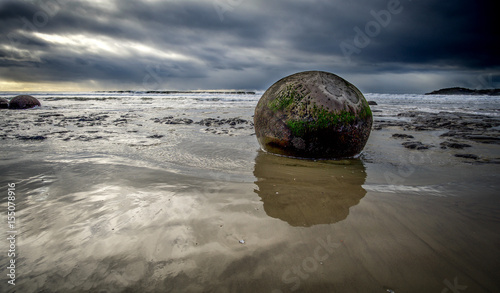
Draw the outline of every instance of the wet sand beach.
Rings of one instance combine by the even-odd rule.
[[[56,98],[42,100],[42,108],[23,111],[2,110],[0,140],[2,146],[0,186],[5,198],[9,182],[16,185],[16,285],[11,287],[4,272],[0,284],[0,292],[390,292],[500,292],[500,200],[498,193],[500,186],[500,118],[494,115],[451,112],[424,112],[410,109],[393,112],[393,105],[372,106],[375,116],[374,128],[360,157],[341,160],[302,160],[276,156],[262,152],[253,133],[252,117],[255,100],[239,106],[195,109],[161,107],[153,98],[137,98],[137,105],[116,106],[113,100],[85,101],[70,100],[74,108],[64,108]],[[6,253],[8,243],[4,240],[1,248],[0,265],[5,268],[10,260]],[[6,223],[7,201],[1,201],[2,222]],[[3,223],[0,237],[5,240],[9,235]]]

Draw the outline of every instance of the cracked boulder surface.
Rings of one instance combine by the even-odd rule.
[[[254,118],[255,129],[257,138],[263,150],[275,154],[295,157],[324,159],[351,157],[360,153],[368,140],[373,121],[372,113],[367,101],[359,90],[353,85],[335,74],[319,71],[308,71],[294,74],[280,80],[271,86],[263,95],[256,106]]]

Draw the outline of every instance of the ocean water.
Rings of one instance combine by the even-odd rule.
[[[478,163],[455,157],[455,153],[474,153],[486,161],[500,158],[500,145],[471,142],[472,147],[462,151],[435,147],[425,151],[407,150],[391,135],[405,132],[396,127],[373,131],[362,155],[354,159],[315,161],[279,157],[261,152],[253,130],[253,111],[262,93],[249,94],[193,92],[185,93],[103,92],[31,93],[42,102],[42,107],[22,111],[0,110],[0,191],[2,195],[0,240],[0,292],[394,292],[499,292],[500,250],[500,201],[498,197],[500,169],[498,164]],[[378,102],[373,108],[375,121],[409,120],[397,114],[410,111],[467,113],[495,117],[500,116],[500,97],[478,96],[444,96],[365,94],[366,99]],[[439,146],[443,131],[405,131],[420,141]],[[9,183],[15,196],[15,221],[8,227]],[[15,259],[15,285],[9,284],[9,264]],[[10,243],[8,237],[15,235],[15,256],[9,256]],[[0,97],[12,98],[16,94],[3,92]]]
[[[497,117],[500,115],[500,96],[468,95],[430,95],[408,94],[375,94],[369,93],[364,95],[367,100],[375,100],[381,105],[386,115],[391,115],[407,111],[422,111],[426,112],[437,113],[442,111],[485,115]]]

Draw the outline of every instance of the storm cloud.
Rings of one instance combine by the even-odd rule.
[[[478,88],[498,87],[500,83],[500,25],[494,14],[493,1],[377,0],[250,1],[246,0],[137,1],[43,0],[36,1],[0,0],[0,90],[11,90],[28,84],[32,88],[45,85],[54,90],[76,87],[90,90],[119,89],[151,90],[158,89],[265,89],[280,78],[299,71],[310,70],[323,70],[335,73],[349,80],[365,92],[406,93],[421,93],[444,87],[459,86]]]

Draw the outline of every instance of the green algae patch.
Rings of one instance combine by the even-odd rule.
[[[312,132],[316,132],[324,130],[343,125],[348,125],[356,120],[356,116],[352,113],[348,111],[343,110],[337,113],[329,111],[323,108],[314,107],[311,117],[307,120],[299,120],[291,119],[286,122],[286,124],[291,131],[294,136],[302,137],[308,133]]]
[[[289,129],[292,131],[293,135],[300,137],[302,137],[308,130],[308,126],[307,122],[300,120],[288,120],[286,123]]]
[[[371,109],[366,101],[366,99],[363,104],[363,108],[361,110],[359,114],[359,117],[363,119],[374,116],[373,115]]]
[[[288,85],[285,90],[283,90],[279,93],[277,98],[270,102],[268,106],[274,112],[285,109],[291,105],[300,102],[304,97],[302,94],[297,91],[294,85]]]

